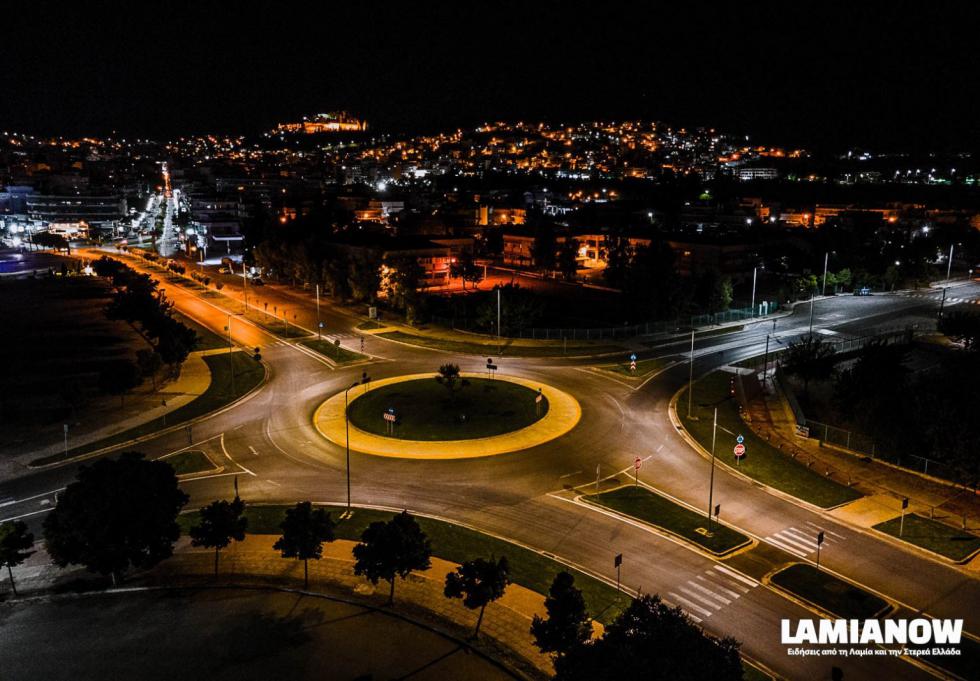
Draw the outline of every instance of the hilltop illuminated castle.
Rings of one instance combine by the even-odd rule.
[[[344,132],[365,131],[368,123],[352,116],[345,111],[322,113],[318,114],[311,119],[306,117],[300,122],[279,124],[276,128],[276,132],[302,133],[309,134],[332,132]]]

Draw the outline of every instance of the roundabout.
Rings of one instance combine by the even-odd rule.
[[[337,393],[321,404],[314,414],[314,425],[325,438],[340,446],[346,446],[348,430],[351,450],[381,456],[416,459],[450,459],[483,457],[523,450],[548,442],[569,432],[581,419],[581,407],[572,396],[549,385],[522,378],[499,376],[489,381],[482,374],[462,373],[469,385],[454,394],[438,383],[434,372],[389,378],[353,388],[346,397],[349,424],[345,418],[345,392]]]

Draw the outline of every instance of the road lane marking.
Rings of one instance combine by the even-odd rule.
[[[739,598],[741,594],[730,589],[715,582],[702,575],[699,575],[695,578],[720,590],[727,594],[731,599],[735,599]],[[743,593],[747,593],[749,589],[744,589]],[[709,575],[713,573],[707,572],[706,575]]]
[[[801,558],[805,558],[808,554],[784,544],[770,537],[766,539],[766,541],[796,556]]]
[[[709,598],[714,599],[720,602],[724,605],[729,605],[733,602],[731,598],[726,598],[703,586],[692,581],[688,581],[688,584],[693,588],[705,594]]]
[[[8,498],[4,502],[0,503],[0,507],[10,506],[40,498],[56,495],[57,493],[62,491],[67,488],[62,487],[51,491],[41,493],[20,499]]]
[[[270,479],[265,479],[265,482],[281,488],[282,484],[277,482]]]
[[[810,521],[803,521],[808,525],[818,530],[819,531],[823,531],[830,535],[831,535],[840,539],[845,539],[844,536],[830,530],[821,527]]]
[[[256,456],[259,456],[259,454],[254,447],[255,446],[249,445],[248,447],[252,454]]]

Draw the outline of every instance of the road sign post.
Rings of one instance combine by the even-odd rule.
[[[538,388],[538,393],[535,398],[536,411],[536,415],[540,417],[541,405],[543,400],[543,396],[542,389]]]
[[[900,523],[900,532],[899,536],[902,537],[904,529],[904,519],[907,509],[909,505],[909,498],[905,497],[902,501],[902,511]]]
[[[820,564],[820,552],[822,544],[825,538],[825,534],[822,530],[818,533],[816,542],[817,546],[816,566],[819,570]]]
[[[638,487],[638,472],[642,464],[642,460],[640,457],[636,457],[634,461],[634,483],[635,487]]]
[[[623,554],[617,554],[614,559],[614,566],[617,572],[617,592],[621,592],[621,567],[623,560]]]
[[[629,357],[630,363],[630,371],[635,373],[637,369],[637,357],[635,353],[631,353]]]
[[[394,426],[396,422],[397,418],[396,412],[393,407],[389,407],[383,414],[383,418],[386,423],[386,431],[389,435],[393,435]]]
[[[64,439],[64,446],[65,458],[68,459],[68,437],[69,425],[65,423],[63,427]]]
[[[738,467],[738,465],[741,459],[745,455],[746,449],[744,444],[738,443],[740,444],[736,444],[733,450],[736,459],[736,463]]]

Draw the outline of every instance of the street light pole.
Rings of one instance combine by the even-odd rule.
[[[822,291],[821,295],[825,297],[826,283],[827,278],[828,264],[829,252],[825,252],[825,258],[823,275],[822,286]]]
[[[751,307],[751,317],[754,318],[755,314],[755,307],[756,287],[757,271],[757,267],[753,267],[753,282],[752,286]]]
[[[231,378],[232,394],[235,394],[235,370],[232,349],[231,324],[232,315],[228,314],[228,323],[226,328],[227,332],[228,348],[228,353]]]
[[[345,434],[346,456],[346,482],[347,492],[346,515],[349,517],[351,513],[351,494],[350,471],[350,456],[349,435],[348,394],[351,389],[357,386],[360,383],[356,381],[345,390]]]
[[[247,314],[248,307],[247,296],[247,276],[245,262],[244,264],[244,257],[242,262],[243,268],[243,293],[244,299],[245,313]]]
[[[768,368],[768,353],[770,336],[768,333],[766,337],[766,342],[764,358],[763,377],[763,384],[767,380]]]
[[[951,243],[949,256],[948,261],[947,274],[946,281],[946,285],[948,288],[951,272],[951,267],[953,254],[954,244]]]
[[[320,299],[319,292],[320,288],[318,283],[316,286],[316,319],[317,333],[318,341],[321,337],[320,312]]]
[[[809,332],[809,336],[813,337],[812,336],[813,324],[814,302],[814,296],[811,290],[810,307]]]
[[[711,457],[711,463],[709,489],[708,518],[708,531],[711,532],[711,521],[713,505],[713,485],[715,466],[715,451],[717,424],[717,407],[714,408],[714,416],[712,436]]]
[[[689,420],[692,415],[693,378],[693,368],[694,350],[695,332],[692,328],[691,341],[691,348],[689,364],[689,375],[688,398],[688,411],[687,416]]]

